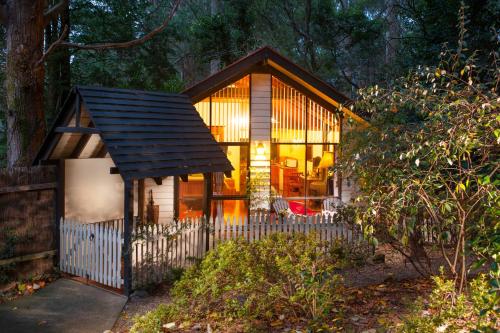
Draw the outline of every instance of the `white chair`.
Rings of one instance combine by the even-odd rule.
[[[338,209],[342,207],[344,205],[340,198],[336,197],[331,197],[324,200],[322,206],[322,215],[329,216],[333,216],[337,214]]]
[[[275,199],[272,205],[273,205],[273,208],[276,214],[283,214],[288,215],[291,213],[288,202],[284,199],[280,197],[279,197]]]

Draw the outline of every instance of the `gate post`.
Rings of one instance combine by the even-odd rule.
[[[124,265],[124,291],[126,296],[129,296],[132,290],[132,256],[131,249],[132,251],[131,243],[132,239],[133,215],[133,180],[128,179],[124,179],[124,243],[123,247],[124,249],[123,253]]]
[[[208,253],[210,242],[210,231],[209,226],[211,211],[212,184],[212,173],[205,173],[204,176],[204,183],[203,210],[203,214],[206,220],[206,236],[205,249]]]
[[[55,259],[56,261],[56,266],[59,267],[60,260],[61,256],[60,249],[60,224],[61,218],[64,218],[65,214],[65,159],[60,159],[56,167],[57,181],[57,187],[55,193],[55,235],[55,246],[57,250]]]

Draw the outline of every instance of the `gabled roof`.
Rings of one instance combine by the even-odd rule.
[[[197,103],[222,88],[250,73],[260,73],[264,72],[269,73],[279,78],[288,84],[301,91],[320,104],[331,110],[341,108],[343,112],[361,123],[368,123],[364,119],[346,107],[353,103],[353,101],[330,85],[278,53],[269,46],[265,46],[257,50],[229,65],[223,69],[183,91],[183,94],[187,95],[192,99],[193,103]]]
[[[72,91],[41,148],[36,158],[35,163],[50,157],[62,135],[99,135],[107,151],[124,179],[136,179],[200,173],[229,171],[233,169],[228,159],[193,106],[192,102],[186,95],[132,90],[77,86]],[[80,99],[82,108],[89,116],[88,127],[69,127],[71,116],[74,124],[75,102]]]

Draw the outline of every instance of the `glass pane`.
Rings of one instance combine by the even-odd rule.
[[[302,198],[305,194],[306,154],[306,145],[302,144],[273,144],[271,154],[271,186],[273,194],[285,197],[297,197]]]
[[[249,99],[250,95],[249,76],[248,75],[236,82],[231,84],[212,95],[212,118],[211,131],[218,142],[248,142],[249,134]]]
[[[311,100],[308,100],[309,106],[308,104],[307,120],[308,124],[307,139],[308,143],[339,143],[340,131],[340,125],[338,115],[328,110]]]
[[[231,174],[230,179],[220,172],[214,173],[213,180],[213,195],[242,195],[246,194],[248,169],[248,146],[221,146],[234,169]]]
[[[199,217],[203,216],[203,201],[204,183],[204,179],[202,174],[194,174],[188,176],[188,181],[186,182],[179,180],[179,218],[182,219],[189,217]]]
[[[209,126],[210,124],[210,98],[205,98],[205,99],[199,102],[194,105],[196,109],[200,115],[206,125]]]
[[[307,145],[307,181],[306,185],[307,191],[309,197],[324,198],[333,193],[333,188],[332,183],[333,175],[334,155],[333,151],[329,151],[325,149],[326,145]]]
[[[231,219],[232,222],[235,217],[239,222],[239,218],[243,220],[247,217],[248,211],[248,204],[247,200],[212,200],[212,212],[211,216],[216,217],[220,217],[218,218],[224,217],[224,220]]]
[[[273,142],[286,142],[290,143],[297,142],[305,143],[306,121],[306,116],[305,112],[306,106],[306,96],[302,94],[295,89],[285,84],[274,76],[272,79],[272,136]]]

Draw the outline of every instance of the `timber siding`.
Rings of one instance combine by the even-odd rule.
[[[271,74],[251,74],[251,110],[250,114],[251,134],[252,140],[270,141],[271,129]]]
[[[174,177],[168,177],[163,180],[162,185],[157,185],[153,179],[149,178],[145,179],[145,204],[148,205],[149,195],[149,191],[152,190],[153,192],[153,196],[154,204],[159,206],[159,224],[165,224],[171,221],[174,217]]]

